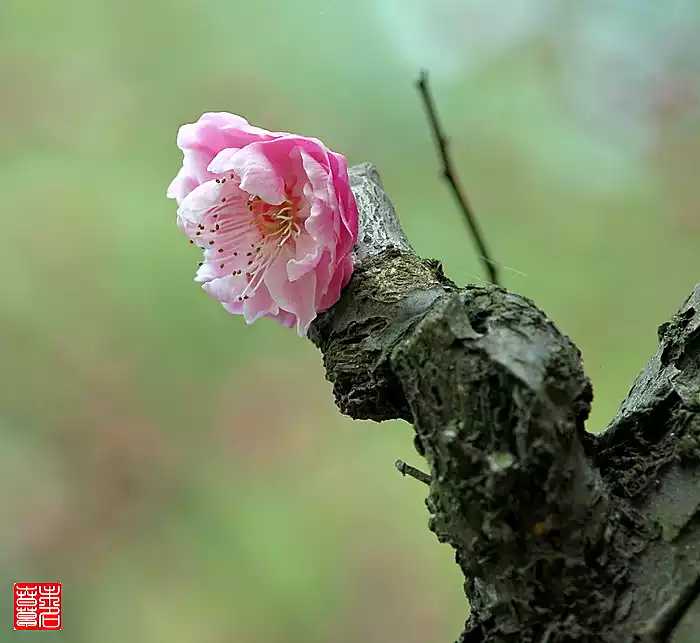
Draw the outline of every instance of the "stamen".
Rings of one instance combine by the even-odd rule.
[[[195,236],[201,236],[199,243],[211,251],[204,256],[221,271],[227,269],[226,274],[244,279],[238,300],[242,301],[250,298],[264,282],[267,272],[279,256],[287,242],[296,238],[301,232],[295,203],[288,200],[279,205],[268,204],[258,197],[251,195],[245,203],[246,209],[241,209],[244,201],[222,197],[219,203],[209,208],[204,214],[203,222],[199,224]],[[245,254],[245,271],[235,265],[239,260],[239,252],[247,242],[250,248]],[[216,183],[223,184],[227,179],[219,178]],[[218,260],[213,260],[212,253]]]

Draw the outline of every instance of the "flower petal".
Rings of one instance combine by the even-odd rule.
[[[331,279],[324,293],[318,299],[318,310],[322,311],[326,310],[335,304],[340,297],[342,290],[349,282],[354,269],[353,260],[351,255],[347,255],[339,264],[334,267]]]
[[[226,149],[216,157],[210,165],[217,172],[234,171],[240,180],[240,189],[252,195],[256,195],[269,204],[278,205],[285,201],[286,197],[283,177],[263,151],[261,143],[254,143],[232,153]]]
[[[319,262],[321,248],[314,238],[308,234],[302,233],[296,238],[295,258],[289,260],[287,264],[287,274],[289,281],[294,281],[298,279],[309,271],[314,269]]]
[[[225,112],[210,112],[202,114],[197,122],[181,126],[177,138],[177,146],[183,150],[197,148],[209,150],[213,155],[220,150],[226,148],[239,148],[256,141],[267,140],[284,135],[284,133],[275,133],[250,125],[246,119],[240,116]]]
[[[261,317],[268,316],[276,316],[279,312],[279,306],[272,298],[267,288],[263,286],[257,289],[253,295],[243,302],[243,312],[244,318],[247,324],[251,324]]]
[[[184,198],[179,207],[177,213],[178,217],[182,220],[191,223],[199,223],[211,208],[218,204],[221,198],[222,186],[213,179],[199,185],[194,189]]]
[[[227,275],[219,278],[215,278],[207,282],[203,283],[202,287],[209,296],[223,303],[231,302],[237,300],[245,285],[239,277],[235,277],[231,275]]]
[[[293,282],[288,281],[286,271],[286,265],[288,258],[281,254],[275,261],[265,275],[265,284],[268,288],[271,296],[281,308],[295,315],[297,319],[297,330],[299,335],[304,336],[310,324],[316,316],[315,296],[316,276],[313,271],[304,274],[297,280]]]

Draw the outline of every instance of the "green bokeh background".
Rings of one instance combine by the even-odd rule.
[[[13,580],[63,580],[66,629],[52,638],[71,642],[356,643],[450,641],[466,618],[461,579],[450,552],[426,529],[425,490],[392,469],[396,457],[418,464],[408,424],[353,422],[337,413],[315,347],[268,320],[248,327],[209,299],[191,282],[198,257],[174,225],[175,207],[164,190],[181,162],[174,141],[177,127],[207,111],[236,111],[262,127],[316,135],[354,162],[374,161],[419,254],[443,259],[446,272],[458,282],[479,281],[483,274],[450,195],[438,177],[436,157],[413,83],[422,64],[433,71],[433,87],[462,177],[507,286],[534,299],[581,348],[596,394],[589,429],[602,429],[655,345],[656,327],[675,310],[700,276],[698,269],[700,133],[697,33],[700,23],[696,2],[591,3],[388,0],[277,2],[205,1],[3,0],[0,6],[0,192],[2,200],[0,331],[0,475],[2,490],[0,640],[12,641],[10,585]]]

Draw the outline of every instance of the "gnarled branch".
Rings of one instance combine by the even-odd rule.
[[[430,466],[430,529],[455,549],[457,561],[464,573],[471,611],[460,640],[464,643],[498,642],[631,641],[668,641],[694,613],[700,584],[700,414],[700,290],[696,290],[672,321],[662,327],[660,348],[638,379],[606,433],[597,439],[584,431],[592,394],[578,350],[530,300],[495,286],[458,287],[444,276],[439,262],[418,258],[407,241],[372,165],[351,168],[351,181],[361,216],[356,272],[339,302],[311,325],[310,337],[323,352],[325,368],[340,410],[354,418],[405,419],[414,425],[416,448]]]

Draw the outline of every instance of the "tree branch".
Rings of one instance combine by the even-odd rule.
[[[416,448],[430,466],[430,529],[455,549],[472,607],[460,643],[669,642],[678,625],[688,621],[697,596],[700,556],[700,291],[696,290],[673,320],[662,327],[660,349],[643,372],[605,435],[597,439],[584,431],[592,394],[578,350],[530,300],[493,285],[458,287],[443,275],[439,262],[417,258],[406,240],[374,169],[368,165],[351,168],[351,183],[361,211],[356,270],[340,301],[312,324],[309,335],[321,351],[339,409],[354,418],[402,418],[414,424]]]

